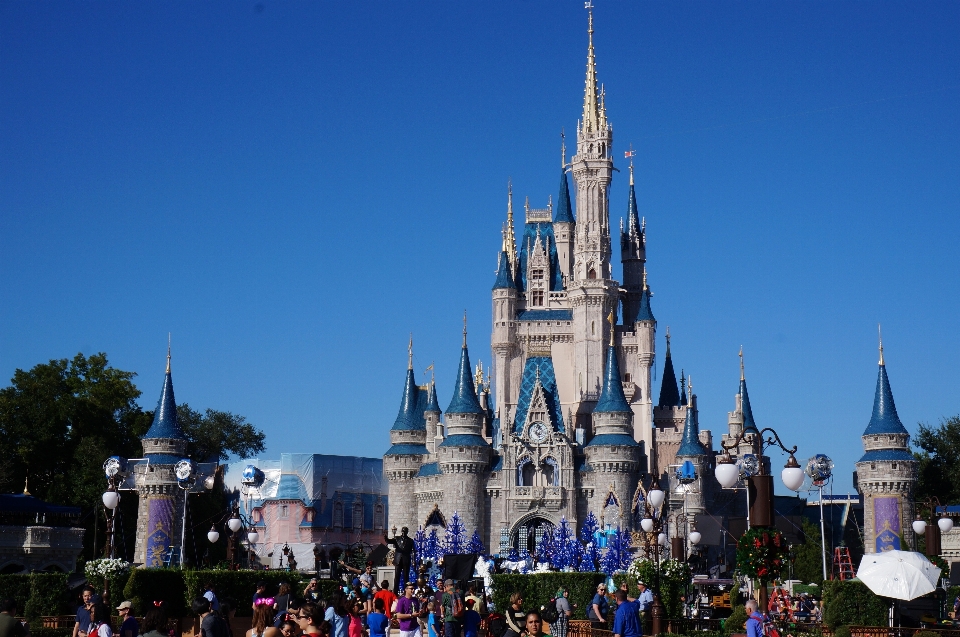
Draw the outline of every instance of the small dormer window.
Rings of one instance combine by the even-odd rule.
[[[893,463],[892,466],[892,470],[897,470],[898,466],[897,463]]]
[[[532,279],[535,281],[542,281],[544,277],[544,271],[541,269],[536,269],[532,271]]]
[[[537,306],[543,306],[544,302],[544,294],[542,290],[533,290],[532,293],[532,305]]]

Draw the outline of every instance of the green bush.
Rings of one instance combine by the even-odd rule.
[[[604,575],[600,573],[581,573],[551,572],[531,574],[493,574],[493,601],[498,612],[504,613],[510,604],[509,599],[511,594],[518,590],[523,596],[525,609],[537,609],[548,603],[560,587],[565,585],[569,590],[569,599],[573,611],[571,619],[586,619],[586,612],[598,584],[604,581]]]
[[[267,584],[267,595],[276,595],[280,582],[289,582],[293,595],[300,596],[305,585],[304,575],[298,572],[283,571],[223,570],[188,570],[183,572],[185,588],[185,601],[188,606],[193,599],[202,595],[207,582],[213,583],[218,599],[230,602],[235,605],[237,617],[252,616],[251,599],[256,590],[256,583],[262,581]],[[322,592],[327,596],[333,591],[334,583],[330,581],[327,586],[330,590],[325,590],[325,580],[319,580]]]
[[[848,626],[837,626],[834,630],[833,637],[851,637],[851,632]]]
[[[30,635],[32,637],[70,637],[72,634],[72,627],[68,628],[48,628],[40,626],[36,627],[31,626]]]
[[[123,597],[133,603],[135,612],[141,615],[157,601],[162,601],[166,604],[169,617],[181,617],[187,614],[185,599],[184,571],[177,569],[160,568],[160,569],[133,569],[123,590]]]
[[[861,581],[845,580],[829,580],[824,582],[823,596],[824,616],[824,622],[829,628],[834,629],[838,626],[887,626],[889,607],[887,602],[873,593]]]
[[[744,605],[738,605],[733,610],[730,616],[724,621],[723,630],[726,634],[743,632],[745,629],[745,624],[748,618],[748,615]]]
[[[59,615],[67,610],[68,599],[67,574],[63,573],[35,573],[30,576],[30,597],[22,611],[30,619],[44,616]]]
[[[31,593],[31,576],[28,574],[5,574],[0,576],[0,599],[4,599],[11,598],[15,600],[18,609],[18,613],[24,613],[28,601]]]

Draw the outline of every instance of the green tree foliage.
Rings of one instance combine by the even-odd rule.
[[[241,458],[251,457],[264,451],[265,434],[246,421],[245,417],[230,412],[207,409],[203,413],[191,409],[187,402],[177,406],[178,421],[188,441],[187,455],[197,461],[226,461],[232,454]]]
[[[724,633],[738,633],[744,630],[746,621],[749,618],[744,605],[737,605],[733,610],[728,618],[724,622],[723,627]]]
[[[597,584],[603,582],[605,575],[598,573],[548,572],[531,574],[493,574],[493,601],[497,609],[506,609],[510,606],[509,599],[512,592],[517,591],[523,595],[525,610],[538,609],[549,602],[561,586],[566,586],[570,591],[569,600],[573,608],[571,619],[585,619],[587,609],[596,589]]]
[[[824,622],[829,628],[834,629],[838,626],[886,626],[888,619],[888,601],[876,595],[860,581],[854,580],[829,580],[824,583],[823,595],[824,615]]]
[[[942,419],[938,426],[931,426],[920,422],[918,433],[913,442],[914,446],[920,449],[915,455],[919,461],[919,473],[916,497],[918,501],[930,497],[937,497],[943,505],[960,503],[960,415]]]
[[[795,545],[792,550],[794,555],[794,577],[808,584],[812,583],[821,586],[823,581],[822,550],[820,527],[804,517],[802,521],[802,530],[805,540],[802,544]]]

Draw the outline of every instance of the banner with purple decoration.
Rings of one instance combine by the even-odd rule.
[[[900,510],[900,498],[896,496],[873,497],[875,543],[876,552],[881,552],[901,549],[900,538],[901,527]]]
[[[150,567],[161,567],[165,565],[165,561],[172,545],[174,512],[175,499],[168,497],[152,497],[149,502],[147,530],[146,559],[145,566]]]

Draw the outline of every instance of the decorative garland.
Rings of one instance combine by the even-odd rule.
[[[761,527],[749,530],[740,539],[737,545],[736,564],[739,571],[750,578],[764,582],[780,579],[782,570],[788,559],[788,546],[781,532],[775,529]]]

